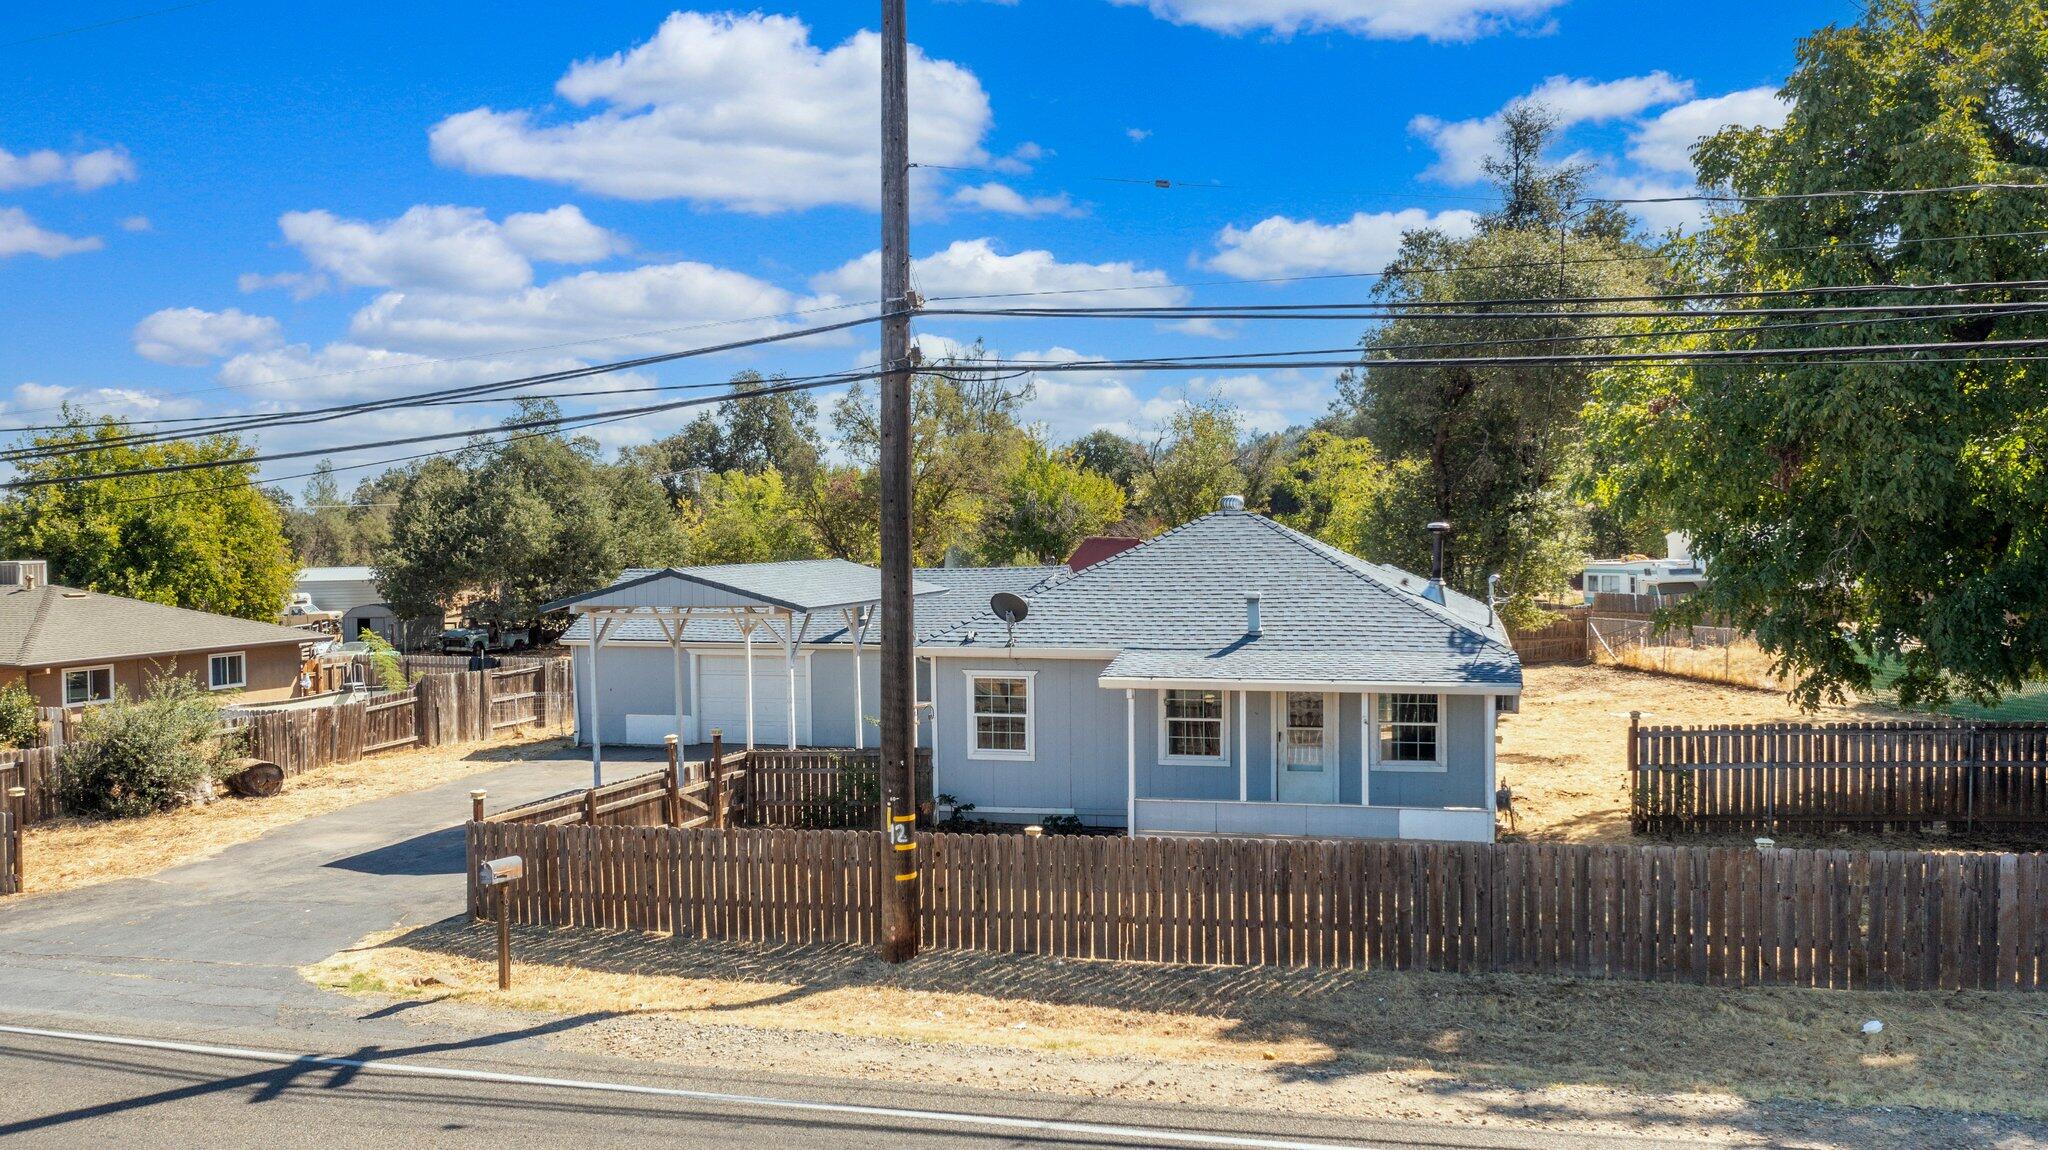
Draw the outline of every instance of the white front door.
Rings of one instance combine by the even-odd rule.
[[[1338,799],[1338,779],[1332,734],[1334,716],[1330,697],[1320,693],[1288,692],[1276,697],[1276,710],[1281,719],[1276,742],[1276,800],[1283,802],[1306,803],[1336,803]]]
[[[746,735],[745,658],[741,655],[699,654],[697,666],[697,696],[694,714],[697,737],[708,741],[710,729],[720,728],[726,747],[744,746]],[[781,651],[757,649],[754,660],[754,733],[757,746],[780,747],[789,742],[787,669]],[[798,743],[809,742],[808,662],[800,657],[797,668]]]

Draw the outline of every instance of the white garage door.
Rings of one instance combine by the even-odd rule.
[[[711,728],[721,728],[727,746],[744,745],[746,729],[745,656],[700,655],[698,661],[698,696],[696,714],[698,738],[708,740]],[[784,662],[779,652],[757,652],[754,662],[755,741],[762,746],[780,746],[788,744],[788,684]],[[797,668],[798,743],[808,743],[810,732],[808,662],[800,657]]]

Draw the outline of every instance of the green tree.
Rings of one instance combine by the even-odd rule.
[[[1171,416],[1160,440],[1147,451],[1140,498],[1141,511],[1159,527],[1169,528],[1216,510],[1224,494],[1244,494],[1245,477],[1238,464],[1240,447],[1240,418],[1235,410],[1222,404],[1185,404]]]
[[[1411,523],[1382,518],[1358,544],[1373,558],[1425,571],[1430,560],[1426,521],[1449,520],[1455,528],[1446,578],[1461,591],[1483,596],[1489,574],[1502,574],[1511,620],[1531,617],[1537,597],[1562,586],[1582,557],[1584,510],[1568,493],[1584,443],[1580,414],[1591,389],[1591,369],[1575,364],[1504,364],[1479,360],[1582,352],[1616,333],[1616,320],[1574,314],[1594,307],[1562,305],[1529,310],[1562,314],[1462,321],[1453,327],[1407,312],[1366,335],[1364,363],[1340,380],[1339,429],[1369,439],[1396,467],[1382,507],[1415,513]],[[1577,210],[1587,170],[1542,159],[1555,121],[1540,107],[1519,104],[1503,115],[1501,154],[1487,163],[1502,202],[1466,237],[1429,229],[1409,233],[1375,293],[1395,303],[1629,295],[1647,291],[1645,250],[1627,239],[1628,219],[1606,210]],[[1454,361],[1444,365],[1405,367],[1388,361],[1419,358]]]
[[[35,745],[41,736],[36,701],[23,682],[17,680],[0,689],[0,748],[21,748]]]
[[[736,374],[729,383],[741,397],[701,413],[675,435],[629,450],[628,457],[654,474],[678,509],[694,494],[697,477],[735,471],[757,475],[773,469],[798,486],[807,484],[821,457],[815,400],[805,391],[772,391],[779,382],[750,371]]]
[[[1739,350],[1934,341],[1959,345],[1941,356],[1883,355],[1852,364],[1843,356],[1608,372],[1588,414],[1609,458],[1633,460],[1608,475],[1606,494],[1622,514],[1657,517],[1687,531],[1714,578],[1700,606],[1730,614],[1796,675],[1795,696],[1808,703],[1872,685],[1871,657],[1897,661],[1899,694],[1909,703],[1940,701],[1959,691],[1984,700],[2043,673],[2048,654],[2048,466],[2048,380],[2038,362],[1968,354],[1975,342],[2048,336],[2039,313],[1972,314],[1806,328],[1733,319],[1698,345]],[[2007,0],[1874,0],[1856,23],[1809,36],[1782,93],[1790,108],[1782,127],[1728,129],[1693,152],[1701,183],[1751,197],[2012,182],[2041,185],[2048,161],[2048,17],[2039,3]],[[1752,201],[1711,217],[1705,233],[1673,249],[1680,283],[1711,290],[1796,290],[1769,303],[1785,307],[1921,303],[1924,293],[1832,292],[1847,285],[2038,280],[2048,268],[2037,238],[2048,225],[2048,193],[2032,188]],[[2027,291],[1971,292],[1970,301],[2032,300]]]
[[[602,462],[596,441],[550,434],[481,441],[459,453],[417,464],[397,487],[389,539],[376,551],[375,564],[385,598],[401,616],[437,614],[448,606],[466,600],[468,613],[478,621],[516,627],[543,624],[538,610],[547,601],[609,582],[626,566],[680,563],[685,544],[660,486],[640,467]],[[543,418],[554,410],[546,401],[526,401],[514,420]]]
[[[859,468],[848,466],[825,466],[813,475],[811,483],[796,495],[803,515],[825,555],[875,566],[879,561],[879,509],[872,474]]]
[[[694,564],[765,562],[819,557],[823,552],[800,504],[788,489],[781,474],[772,470],[755,474],[734,470],[706,478],[697,497],[686,511],[689,559]]]
[[[1071,453],[1054,450],[1040,438],[1029,439],[1012,471],[1003,477],[1001,491],[991,504],[982,525],[982,553],[989,562],[1006,565],[1021,556],[1040,563],[1062,562],[1082,540],[1121,520],[1126,502],[1123,492],[1112,479],[1081,467]]]
[[[1270,506],[1276,518],[1299,531],[1334,542],[1330,535],[1335,525],[1348,524],[1353,532],[1368,508],[1383,501],[1390,478],[1388,466],[1369,439],[1342,437],[1321,429],[1307,433],[1292,456],[1282,465],[1272,487]]]
[[[135,443],[130,425],[110,417],[93,418],[67,407],[62,430],[37,433],[16,445],[43,453],[15,460],[17,479],[55,481],[23,489],[0,505],[0,546],[9,556],[46,558],[55,582],[117,595],[246,618],[274,620],[285,604],[296,572],[276,505],[255,486],[256,465],[244,462],[254,450],[232,435],[156,443]],[[200,470],[91,479],[79,477],[163,466],[222,463],[227,465]]]
[[[379,542],[388,534],[389,508],[380,476],[360,484],[353,495],[342,494],[330,462],[322,460],[295,500],[285,494],[277,496],[286,535],[298,563],[308,566],[369,564]]]
[[[1071,442],[1069,449],[1079,466],[1108,478],[1117,484],[1128,501],[1136,496],[1138,480],[1145,470],[1145,449],[1143,445],[1108,428],[1098,428]]]
[[[983,354],[977,349],[956,362],[936,364],[915,379],[912,391],[913,556],[919,565],[938,566],[951,551],[973,549],[975,532],[1000,484],[1029,439],[1018,423],[1018,413],[1031,392],[976,366]],[[879,490],[874,487],[874,468],[879,456],[879,427],[873,393],[855,385],[837,403],[832,417],[843,451],[866,471],[877,507]]]

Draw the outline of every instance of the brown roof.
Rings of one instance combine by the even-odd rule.
[[[47,584],[32,589],[0,588],[0,665],[30,667],[170,655],[174,653],[313,642],[322,637],[310,631]]]

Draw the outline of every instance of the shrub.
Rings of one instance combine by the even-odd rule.
[[[147,695],[137,700],[118,690],[113,702],[87,710],[80,718],[78,736],[60,752],[60,798],[67,809],[75,814],[122,818],[165,811],[189,803],[202,785],[226,775],[226,765],[243,743],[242,731],[221,728],[216,705],[209,694],[185,676],[165,675],[151,681]]]
[[[0,689],[0,747],[20,748],[34,745],[41,739],[35,700],[23,683],[13,682]]]
[[[375,632],[366,627],[360,631],[359,639],[369,647],[368,658],[378,682],[387,692],[404,692],[408,686],[397,651],[391,644]]]

